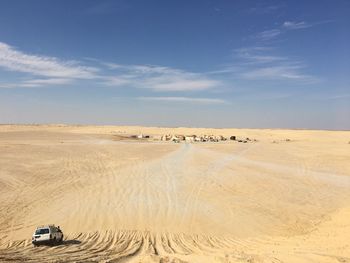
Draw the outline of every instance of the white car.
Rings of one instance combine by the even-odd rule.
[[[32,244],[35,246],[46,243],[49,244],[54,244],[61,243],[63,240],[63,234],[59,226],[57,227],[54,225],[47,225],[43,226],[38,226],[32,237]]]

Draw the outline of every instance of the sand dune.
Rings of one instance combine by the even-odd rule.
[[[130,127],[56,126],[25,126],[3,125],[0,130],[0,261],[59,262],[350,262],[350,132],[268,130],[160,128]],[[233,142],[207,143],[179,143],[118,140],[116,135],[138,134],[142,132],[153,135],[170,133],[193,134],[220,134],[256,138],[257,142],[244,144]],[[37,225],[50,223],[60,225],[66,235],[63,245],[33,247],[30,242],[31,235]]]

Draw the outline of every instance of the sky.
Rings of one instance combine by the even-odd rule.
[[[214,0],[181,0],[177,1],[151,0],[147,1],[137,0],[0,0],[0,123],[40,124],[46,123],[105,125],[142,125],[146,126],[236,128],[278,128],[350,130],[350,1],[342,0],[276,1]]]

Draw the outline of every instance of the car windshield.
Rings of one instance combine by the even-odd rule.
[[[43,228],[41,229],[37,229],[35,232],[36,235],[41,234],[48,234],[49,233],[49,229],[47,228]]]

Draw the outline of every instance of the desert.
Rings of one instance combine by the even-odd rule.
[[[234,262],[350,262],[350,131],[253,129],[165,128],[133,126],[19,125],[0,125],[0,262]],[[31,236],[36,226],[51,223],[61,226],[65,234],[63,245],[34,247],[31,243]],[[230,140],[215,142],[193,142],[183,141],[179,143],[158,140],[163,134],[210,135],[252,139],[245,144]],[[147,139],[133,139],[138,134],[147,134]]]
[[[195,1],[131,0],[0,0],[0,263],[26,262],[31,263],[329,263],[350,263],[350,1],[312,0],[307,1],[279,0],[199,0]]]

